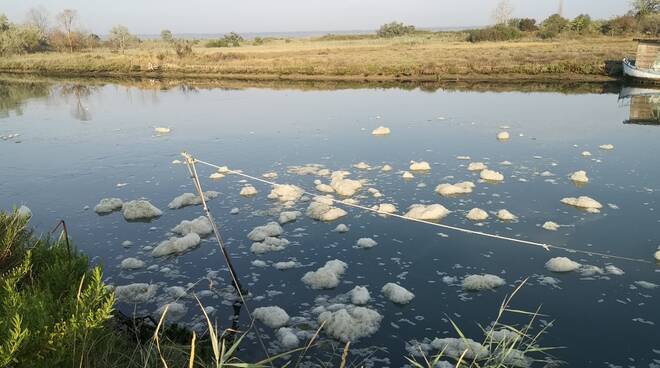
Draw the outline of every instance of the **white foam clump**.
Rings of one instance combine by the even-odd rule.
[[[414,177],[414,175],[408,171],[406,171],[402,174],[402,178],[405,179],[413,179]]]
[[[656,284],[651,282],[645,281],[635,281],[635,284],[640,287],[647,289],[654,289],[658,287],[659,285]]]
[[[283,231],[282,227],[276,222],[269,222],[268,224],[261,226],[257,226],[251,231],[247,234],[248,239],[257,242],[263,241],[269,237],[276,237],[282,235]]]
[[[104,198],[94,207],[94,211],[98,214],[106,214],[121,209],[123,205],[123,201],[118,198]]]
[[[300,344],[299,337],[295,334],[293,329],[286,327],[282,327],[277,330],[276,335],[278,341],[283,348],[288,349],[292,349],[298,347]]]
[[[571,180],[578,183],[585,183],[589,182],[589,178],[587,176],[586,171],[582,170],[579,170],[570,175],[570,180]]]
[[[268,196],[269,199],[273,199],[282,202],[295,202],[299,200],[303,196],[304,192],[302,189],[294,185],[275,185]]]
[[[445,355],[451,358],[457,359],[463,356],[464,359],[475,360],[473,359],[484,358],[490,354],[488,349],[479,343],[467,338],[435,338],[431,343],[431,345],[435,351],[443,351]]]
[[[162,242],[156,247],[152,251],[152,256],[157,257],[165,256],[173,254],[177,254],[182,253],[190,249],[195,247],[200,244],[201,240],[200,236],[196,233],[192,232],[180,238],[174,237],[171,238]]]
[[[420,204],[415,204],[410,206],[408,211],[405,215],[405,217],[421,220],[439,220],[447,216],[451,212],[446,208],[439,204],[426,205]]]
[[[332,201],[324,197],[318,197],[313,201],[312,201],[307,209],[306,213],[310,218],[321,221],[333,221],[347,215],[346,211],[340,208],[332,206]]]
[[[286,270],[298,267],[299,263],[295,261],[292,260],[290,261],[277,262],[273,264],[273,267],[279,270]]]
[[[135,283],[127,285],[119,286],[114,289],[115,297],[120,301],[133,304],[144,303],[149,301],[155,296],[158,286],[154,284],[140,283]]]
[[[580,154],[583,155],[581,156],[588,157],[592,155],[589,151],[584,151]]]
[[[456,159],[459,160],[469,160],[472,158],[469,156],[464,155],[463,155],[456,156]]]
[[[285,310],[277,306],[270,306],[266,307],[260,307],[253,310],[253,316],[267,326],[273,328],[279,328],[286,325],[288,322],[290,317]]]
[[[318,318],[318,323],[324,323],[325,332],[329,335],[343,342],[355,342],[360,338],[369,336],[378,331],[383,316],[376,311],[365,307],[353,306],[345,306],[333,311],[326,311],[320,314]]]
[[[654,253],[654,257],[656,261],[660,262],[660,250],[659,250]]]
[[[425,161],[415,162],[417,161],[411,161],[411,163],[409,169],[412,171],[430,171],[431,167],[429,163]]]
[[[163,305],[157,309],[156,314],[160,316],[165,312],[165,308],[167,308],[167,316],[168,320],[173,321],[177,321],[184,317],[187,312],[187,308],[184,304],[176,302],[172,302],[167,304]]]
[[[392,166],[388,164],[385,164],[381,169],[381,171],[385,172],[389,172],[389,171],[393,170]]]
[[[215,172],[211,174],[210,173],[209,178],[212,179],[216,180],[221,179],[225,177],[225,174],[219,172]]]
[[[613,265],[609,265],[605,266],[605,271],[609,274],[610,274],[618,276],[624,275],[625,273],[623,270]]]
[[[204,216],[201,216],[193,220],[184,220],[171,230],[174,232],[182,235],[186,235],[190,233],[195,233],[201,236],[207,235],[213,233],[213,227],[208,218]]]
[[[359,238],[356,243],[357,247],[365,249],[371,248],[375,247],[378,243],[374,240],[370,238]]]
[[[366,170],[370,169],[370,165],[364,162],[360,162],[358,163],[353,165],[353,167],[354,167],[361,170]]]
[[[614,149],[614,145],[610,144],[602,144],[604,145],[600,145],[599,148],[603,150],[612,150]]]
[[[486,220],[489,216],[487,212],[479,208],[473,208],[467,213],[466,218],[473,221],[481,221]]]
[[[132,200],[134,201],[125,202],[122,207],[122,212],[123,216],[126,220],[130,220],[151,219],[162,215],[162,211],[154,206],[147,200]]]
[[[120,267],[123,269],[137,269],[142,268],[145,266],[145,262],[136,258],[130,257],[129,258],[123,259],[121,262]]]
[[[387,135],[391,133],[391,130],[388,128],[383,126],[379,126],[379,127],[375,129],[372,131],[372,135]]]
[[[334,230],[334,231],[340,233],[345,233],[349,231],[349,227],[347,225],[343,224],[338,224]]]
[[[397,207],[392,204],[387,203],[383,203],[372,207],[372,209],[380,213],[388,214],[392,214],[397,212]]]
[[[240,191],[239,195],[246,197],[248,197],[256,195],[258,192],[254,186],[250,185],[245,185],[247,186],[242,187]]]
[[[505,285],[506,281],[500,277],[495,275],[490,274],[486,274],[480,275],[476,274],[474,275],[470,275],[466,277],[462,280],[462,286],[464,290],[470,291],[474,291],[491,290],[498,287]]]
[[[467,194],[472,192],[475,186],[473,182],[468,181],[461,182],[454,184],[445,183],[439,185],[435,188],[435,192],[443,196],[450,196],[463,194]]]
[[[510,134],[506,131],[502,131],[497,134],[497,139],[500,140],[508,140],[510,138]]]
[[[512,221],[517,219],[517,216],[516,216],[512,213],[509,211],[505,209],[501,209],[497,212],[497,216],[500,220],[505,221]]]
[[[275,172],[268,172],[263,174],[262,173],[262,177],[266,178],[267,179],[274,179],[278,177],[278,174]]]
[[[257,259],[252,261],[251,264],[256,267],[267,267],[268,265],[265,261]]]
[[[32,212],[29,207],[25,206],[26,205],[21,205],[16,212],[18,217],[24,219],[32,217]]]
[[[382,287],[381,292],[391,301],[398,304],[407,304],[416,296],[411,292],[398,284],[392,283],[387,283]]]
[[[570,272],[576,270],[581,267],[581,264],[573,261],[566,257],[556,257],[546,261],[545,268],[552,272],[562,273],[566,272]]]
[[[346,263],[336,259],[326,262],[324,266],[314,271],[307,272],[301,279],[304,283],[314,289],[331,289],[337,287],[340,281],[340,277],[345,273],[347,267],[348,267]]]
[[[488,168],[487,167],[483,162],[472,162],[468,164],[467,170],[472,171],[482,171]]]
[[[183,193],[183,194],[175,198],[168,204],[168,208],[173,209],[179,209],[188,206],[194,205],[198,205],[202,203],[201,197],[193,193]],[[204,200],[208,201],[215,198],[219,196],[219,192],[213,191],[204,192]]]
[[[284,224],[295,221],[300,217],[303,215],[300,211],[284,211],[279,214],[279,218],[278,221],[280,224]]]
[[[583,209],[591,213],[599,213],[601,208],[602,208],[602,204],[595,200],[587,196],[581,196],[576,198],[572,197],[569,197],[561,199],[562,203]]]
[[[250,251],[256,254],[261,254],[276,251],[280,251],[286,248],[290,243],[287,239],[282,239],[275,237],[266,237],[263,241],[259,242],[255,242],[250,246]]]
[[[167,127],[155,127],[154,129],[155,133],[162,134],[166,134],[171,132],[171,128]]]
[[[322,184],[316,184],[316,189],[321,192],[326,193],[334,193],[335,191],[333,187],[327,184],[320,183]]]
[[[342,196],[350,197],[357,193],[362,187],[362,183],[360,181],[344,178],[348,174],[343,171],[336,171],[332,173],[330,186],[334,189],[336,193]]]
[[[485,169],[480,172],[480,178],[487,181],[502,181],[504,180],[504,176],[500,173],[499,172],[487,169]]]
[[[350,295],[351,303],[355,305],[364,305],[368,303],[371,298],[370,294],[367,288],[363,286],[355,286],[349,293]]]
[[[546,221],[542,226],[542,228],[551,231],[556,231],[562,226],[552,221]]]

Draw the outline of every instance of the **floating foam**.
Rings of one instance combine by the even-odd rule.
[[[283,231],[282,227],[276,222],[270,222],[267,224],[262,226],[258,226],[254,228],[251,232],[247,234],[248,239],[257,242],[263,241],[269,237],[277,237],[282,235]]]
[[[155,127],[154,129],[155,133],[162,134],[166,134],[171,132],[171,128],[167,127]]]
[[[124,203],[122,207],[122,211],[123,217],[127,220],[146,220],[161,216],[162,215],[162,211],[154,206],[147,200],[135,200]]]
[[[659,250],[654,253],[654,257],[656,261],[660,262],[660,250]]]
[[[584,170],[580,170],[573,173],[570,177],[571,180],[578,183],[585,183],[589,182],[589,178],[588,178],[586,173]]]
[[[565,272],[570,272],[576,270],[581,267],[581,264],[573,261],[566,257],[555,257],[546,262],[545,268],[552,272],[562,273]]]
[[[387,283],[382,287],[381,292],[391,301],[398,304],[407,304],[416,296],[411,292],[398,284],[392,283]]]
[[[473,208],[467,213],[466,218],[473,221],[481,221],[486,220],[489,216],[487,212],[479,208]]]
[[[317,197],[314,201],[312,201],[307,209],[306,213],[310,218],[321,221],[333,221],[347,215],[346,211],[340,208],[335,207],[330,204],[322,198]]]
[[[278,221],[280,224],[284,224],[295,221],[300,217],[303,215],[300,211],[284,211],[280,213]]]
[[[282,239],[274,237],[267,237],[262,241],[253,243],[250,248],[250,251],[256,254],[261,254],[274,251],[280,251],[286,248],[290,243],[287,239]]]
[[[443,351],[445,356],[456,359],[460,359],[461,355],[464,359],[472,360],[486,358],[490,353],[488,349],[479,343],[467,338],[435,338],[431,343],[433,350],[438,352]]]
[[[562,226],[552,221],[546,221],[542,226],[542,228],[551,231],[556,231]]]
[[[592,155],[589,151],[584,151],[580,154],[583,155],[581,156],[588,157]]]
[[[257,194],[258,192],[254,186],[250,185],[243,186],[240,192],[239,195],[247,197],[253,196]]]
[[[512,221],[517,219],[517,216],[516,216],[509,211],[505,209],[501,209],[497,212],[497,216],[500,220],[505,221]]]
[[[389,135],[391,132],[389,128],[383,126],[379,126],[379,127],[375,129],[372,131],[372,135]]]
[[[290,261],[278,262],[273,264],[273,267],[279,270],[286,270],[298,267],[300,264],[297,262],[292,260]]]
[[[362,170],[366,170],[370,169],[370,165],[364,162],[360,162],[358,163],[353,165],[353,167]]]
[[[180,238],[174,237],[171,238],[162,242],[156,247],[152,251],[152,256],[157,257],[165,256],[173,254],[177,254],[182,253],[190,249],[195,247],[200,244],[201,240],[199,235],[193,232],[186,235]]]
[[[104,198],[94,207],[94,211],[98,214],[105,214],[113,212],[122,209],[123,203],[122,199],[116,198]]]
[[[482,171],[488,168],[487,167],[483,162],[472,162],[468,164],[467,170],[472,171]]]
[[[435,192],[441,195],[446,197],[451,196],[471,193],[475,187],[474,183],[468,181],[461,182],[454,184],[445,183],[439,185],[435,188]]]
[[[365,307],[348,306],[334,311],[326,311],[320,314],[318,318],[318,323],[324,323],[324,329],[327,334],[343,342],[356,342],[358,339],[369,336],[378,331],[383,316],[376,311]]]
[[[497,139],[500,140],[508,140],[510,138],[510,134],[506,131],[502,131],[497,134]]]
[[[425,161],[417,162],[412,160],[410,165],[409,170],[414,171],[430,171],[431,167],[429,163]]]
[[[462,286],[464,290],[470,291],[474,291],[491,290],[497,288],[506,284],[505,280],[498,276],[490,274],[476,275],[470,275],[464,278],[462,282]]]
[[[441,219],[447,216],[451,212],[443,206],[439,204],[426,205],[420,204],[414,204],[409,207],[409,211],[405,215],[405,217],[422,220],[436,221]]]
[[[325,184],[321,183],[321,184],[316,185],[316,189],[321,192],[326,193],[333,193],[335,192],[334,188],[327,184]]]
[[[130,258],[123,259],[121,262],[120,267],[123,269],[137,269],[142,268],[145,266],[145,262],[138,259],[137,258],[129,257]]]
[[[602,208],[602,204],[595,200],[587,196],[581,196],[576,198],[572,197],[563,198],[561,201],[562,203],[583,209],[591,213],[599,213],[601,208]]]
[[[334,189],[336,193],[342,196],[350,197],[357,193],[362,187],[362,183],[359,181],[345,178],[346,172],[340,171],[336,171],[332,173],[330,186]]]
[[[392,170],[393,168],[389,164],[385,164],[381,169],[381,171],[386,172],[388,172]]]
[[[334,230],[336,232],[341,233],[345,233],[349,231],[349,229],[347,225],[343,224],[339,224]]]
[[[281,346],[285,349],[294,349],[300,345],[299,339],[292,328],[282,327],[277,330],[276,335],[277,339]]]
[[[302,189],[294,185],[275,185],[268,196],[269,199],[273,199],[277,200],[281,202],[295,202],[299,200],[304,194]]]
[[[405,179],[413,179],[414,177],[414,175],[408,171],[406,171],[402,174],[402,178]]]
[[[624,275],[625,273],[623,270],[613,265],[608,265],[606,266],[605,267],[605,271],[609,274],[619,276]]]
[[[206,216],[201,216],[191,221],[187,220],[184,220],[171,230],[181,235],[186,235],[190,233],[195,233],[201,236],[204,236],[212,233],[213,229],[212,225]]]
[[[397,212],[397,208],[393,204],[383,203],[372,207],[372,209],[385,214],[392,214]]]
[[[365,249],[371,248],[375,247],[378,243],[372,239],[370,238],[359,238],[356,243],[357,247]]]
[[[487,181],[491,181],[495,182],[504,180],[504,176],[500,173],[499,172],[487,169],[485,169],[480,172],[480,178]]]
[[[184,304],[176,302],[172,302],[164,305],[157,309],[156,314],[161,317],[164,312],[167,306],[167,312],[166,319],[170,321],[175,322],[183,318],[187,312],[187,308]]]
[[[202,201],[200,196],[192,193],[185,193],[175,198],[168,204],[168,208],[173,209],[179,209],[188,206],[201,204]],[[208,191],[204,193],[204,200],[208,201],[217,197],[221,193],[214,191]]]
[[[217,180],[221,179],[225,177],[225,174],[217,172],[213,172],[215,173],[210,174],[209,178],[212,179]]]
[[[261,260],[254,260],[250,263],[254,266],[257,267],[267,267],[268,265],[265,261]]]
[[[279,328],[285,326],[288,322],[290,317],[285,310],[277,306],[270,306],[266,307],[261,307],[254,309],[252,314],[255,318],[263,323],[267,326],[271,328]]]
[[[324,266],[314,271],[307,272],[301,279],[304,283],[314,289],[331,289],[337,287],[340,281],[340,277],[345,273],[347,267],[348,267],[346,263],[336,259],[327,262]]]
[[[613,150],[614,148],[615,147],[611,144],[602,144],[604,145],[600,145],[599,148],[603,150]]]
[[[132,304],[136,304],[143,303],[150,301],[155,295],[157,291],[158,286],[154,284],[140,283],[134,283],[129,285],[117,286],[114,290],[117,300],[128,303]]]
[[[22,205],[18,208],[17,213],[17,215],[18,217],[23,219],[32,217],[32,212],[29,207],[25,206],[26,205]]]
[[[278,177],[278,174],[275,172],[268,172],[263,174],[262,173],[262,177],[266,178],[267,179],[274,179]]]
[[[370,294],[367,288],[363,286],[356,286],[349,292],[351,300],[351,303],[355,305],[364,305],[368,303],[371,298]]]
[[[455,159],[460,160],[469,160],[472,158],[469,156],[462,156],[460,155],[455,157],[457,158]]]
[[[640,287],[647,289],[654,289],[658,287],[658,285],[654,283],[646,281],[635,281],[635,284]]]

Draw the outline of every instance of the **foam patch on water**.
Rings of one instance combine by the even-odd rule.
[[[337,287],[340,281],[340,277],[344,274],[348,266],[345,262],[336,259],[327,262],[324,266],[314,271],[307,272],[301,279],[304,283],[314,289],[331,289]]]

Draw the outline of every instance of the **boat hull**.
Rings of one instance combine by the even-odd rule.
[[[643,80],[656,81],[660,81],[660,72],[648,69],[643,69],[637,68],[633,63],[635,62],[624,58],[623,63],[623,67],[624,75],[637,79]]]

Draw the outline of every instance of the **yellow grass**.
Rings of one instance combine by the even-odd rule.
[[[188,57],[178,58],[171,48],[160,42],[146,42],[122,55],[107,49],[101,49],[72,53],[45,53],[8,57],[0,60],[0,72],[23,72],[59,75],[200,77],[254,80],[379,81],[409,80],[418,81],[467,80],[565,80],[599,81],[612,79],[612,70],[623,57],[634,53],[635,45],[630,38],[601,37],[547,41],[528,39],[512,42],[486,42],[473,44],[461,40],[460,35],[437,35],[432,34],[388,39],[368,37],[352,40],[329,40],[313,39],[273,40],[259,46],[247,45],[235,48],[207,48],[201,44],[194,47],[194,54]]]

